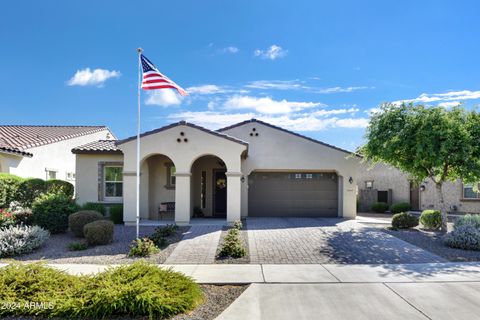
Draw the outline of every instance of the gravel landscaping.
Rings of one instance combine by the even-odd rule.
[[[240,232],[241,238],[245,249],[246,249],[247,253],[244,257],[240,258],[224,257],[220,257],[219,254],[229,229],[228,227],[224,227],[221,234],[217,249],[217,252],[215,258],[215,264],[249,264],[250,262],[249,254],[248,237],[247,231],[244,223],[244,228]]]
[[[51,263],[73,263],[96,264],[116,264],[131,263],[141,258],[132,258],[127,256],[131,241],[135,239],[136,233],[136,228],[132,226],[115,225],[114,240],[111,244],[92,247],[81,251],[69,251],[67,247],[69,243],[82,241],[82,238],[77,238],[70,232],[51,235],[50,239],[46,242],[44,246],[31,253],[7,259],[0,259],[0,262],[5,263],[11,262],[12,260],[33,262],[42,260]],[[143,259],[154,263],[164,263],[167,258],[171,253],[182,238],[184,233],[188,231],[189,227],[179,227],[173,235],[167,238],[169,244],[158,253]],[[154,231],[156,227],[150,226],[144,226],[140,228],[140,237],[151,235]]]
[[[475,251],[450,248],[443,243],[443,238],[444,234],[440,232],[427,231],[418,229],[406,230],[400,230],[396,231],[387,229],[382,229],[387,233],[416,246],[442,257],[452,262],[465,262],[480,261],[480,251]],[[449,224],[449,230],[451,230],[451,224]]]

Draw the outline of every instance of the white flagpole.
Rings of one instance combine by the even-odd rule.
[[[140,105],[141,89],[141,74],[142,70],[141,59],[141,54],[143,50],[142,48],[137,48],[138,58],[138,98],[137,121],[137,143],[136,176],[136,237],[138,240],[139,236],[140,210],[140,123],[141,109]]]

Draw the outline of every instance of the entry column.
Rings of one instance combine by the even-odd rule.
[[[178,172],[178,170],[175,174],[175,221],[177,225],[185,225],[190,223],[191,203],[191,172]]]
[[[241,182],[242,172],[226,172],[227,182],[227,222],[231,223],[237,220],[241,220]]]

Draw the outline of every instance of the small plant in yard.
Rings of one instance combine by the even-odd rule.
[[[29,253],[43,245],[48,240],[50,233],[38,226],[32,226],[18,225],[20,226],[11,225],[0,229],[0,257],[6,257]]]
[[[0,227],[4,227],[15,224],[15,219],[14,215],[10,210],[6,209],[0,209]]]
[[[418,226],[418,218],[409,213],[403,212],[402,213],[398,213],[392,216],[392,228],[395,229],[409,229]]]
[[[441,228],[442,222],[441,212],[437,210],[424,210],[421,215],[420,218],[420,222],[423,226],[425,228],[431,230],[437,230]]]
[[[480,215],[472,215],[468,214],[464,216],[457,219],[454,224],[454,227],[457,228],[464,225],[471,225],[476,228],[479,229],[480,229]]]
[[[92,202],[87,202],[81,206],[81,209],[85,211],[95,211],[99,213],[103,216],[107,215],[106,214],[106,208],[104,204]]]
[[[242,221],[238,220],[236,220],[233,224],[233,226],[231,226],[235,229],[236,229],[240,230],[243,229],[243,225]]]
[[[373,212],[380,213],[385,213],[389,208],[388,204],[383,202],[375,202],[377,203],[373,203],[371,207]]]
[[[148,237],[158,248],[161,248],[167,245],[168,244],[168,240],[163,235],[161,232],[154,232],[153,234]]]
[[[68,217],[68,221],[69,229],[73,232],[76,237],[84,237],[84,226],[89,223],[95,221],[103,219],[103,215],[96,211],[87,210],[83,210],[72,214]]]
[[[123,205],[119,204],[115,205],[112,205],[109,210],[109,214],[110,220],[114,222],[114,224],[122,224],[123,222]]]
[[[70,242],[67,247],[69,251],[80,251],[85,250],[89,247],[88,246],[85,242]]]
[[[128,256],[133,257],[147,257],[153,254],[159,253],[161,251],[160,250],[151,239],[147,238],[143,238],[139,239],[133,240],[130,246],[130,250],[128,254]]]
[[[132,264],[109,269],[92,276],[80,276],[70,275],[63,271],[40,264],[12,264],[0,269],[0,301],[13,304],[28,305],[32,302],[46,302],[45,308],[0,308],[0,316],[31,316],[86,319],[97,318],[106,319],[119,316],[138,317],[148,317],[152,319],[160,319],[169,318],[177,314],[189,312],[203,302],[203,294],[200,288],[192,279],[170,269],[162,269],[157,266],[143,262],[136,262]]]
[[[240,232],[237,228],[233,228],[228,231],[227,235],[226,235],[219,254],[221,257],[225,257],[240,258],[245,256],[247,252],[240,237]]]
[[[68,216],[77,211],[78,207],[70,198],[62,194],[51,193],[53,194],[44,194],[37,198],[33,203],[32,207],[33,223],[53,233],[58,233],[65,232],[68,228]]]
[[[400,213],[409,211],[411,209],[411,205],[409,203],[401,202],[400,203],[396,203],[391,205],[390,210],[392,214]]]
[[[113,242],[114,226],[113,222],[106,220],[98,220],[89,223],[84,226],[84,234],[88,245],[104,245]]]
[[[456,226],[454,230],[446,235],[444,238],[444,243],[450,247],[468,250],[480,250],[480,229],[476,228],[470,224],[463,224],[465,225]]]

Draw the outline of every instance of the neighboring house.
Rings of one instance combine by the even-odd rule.
[[[23,177],[29,177],[45,179],[58,179],[70,181],[73,185],[75,181],[75,157],[71,152],[71,148],[87,143],[101,139],[115,139],[115,137],[107,127],[103,126],[53,126],[9,125],[0,125],[0,172],[14,174]]]
[[[383,164],[379,164],[372,166],[361,163],[357,174],[359,210],[364,211],[369,211],[373,202],[385,202],[389,204],[401,202],[406,202],[411,204],[413,210],[440,209],[439,201],[436,195],[435,185],[432,181],[428,179],[424,181],[419,185],[411,182],[407,174],[393,167]],[[465,185],[460,181],[455,182],[448,182],[444,184],[444,196],[445,202],[451,213],[480,213],[480,193],[474,192],[472,185]]]
[[[253,119],[217,131],[213,131],[185,122],[176,123],[142,134],[141,141],[140,215],[142,219],[160,219],[159,211],[171,209],[174,201],[174,219],[179,225],[188,223],[194,212],[202,211],[206,217],[224,217],[230,222],[246,217],[271,217],[278,216],[301,217],[335,217],[356,218],[356,175],[358,159],[347,151],[257,120]],[[136,136],[118,141],[100,141],[87,144],[73,149],[77,157],[77,202],[124,203],[124,219],[127,224],[135,224],[136,214]]]

